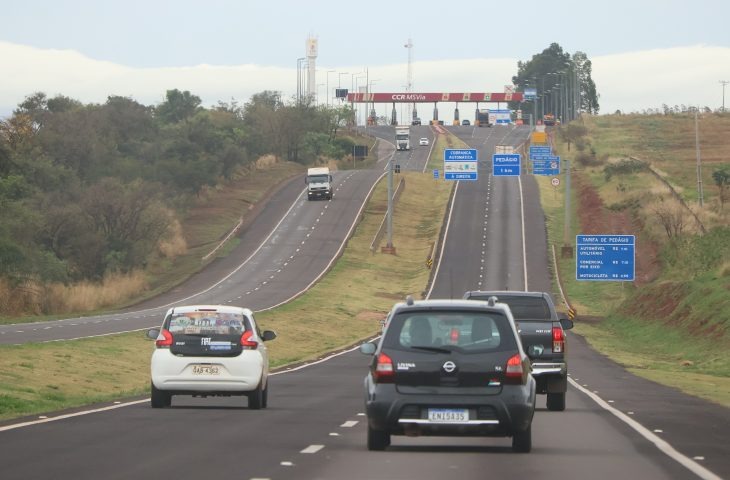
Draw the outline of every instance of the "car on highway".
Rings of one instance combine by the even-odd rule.
[[[173,395],[214,396],[248,396],[248,407],[252,409],[266,408],[268,400],[268,384],[269,360],[265,342],[276,338],[276,332],[260,330],[250,309],[232,306],[210,305],[192,305],[169,308],[160,328],[148,330],[147,336],[156,340],[151,360],[151,407],[156,408],[170,407]]]
[[[429,144],[429,139],[424,137],[425,138],[420,138],[419,143],[420,146],[428,146]]]
[[[494,297],[501,303],[507,304],[518,326],[522,344],[531,360],[532,373],[537,383],[537,394],[546,394],[548,411],[564,411],[566,404],[568,369],[566,350],[567,342],[565,331],[573,328],[573,321],[557,311],[550,295],[545,292],[503,291],[469,291],[464,294],[464,299],[485,300]]]
[[[512,450],[527,453],[531,450],[531,425],[535,409],[536,385],[530,371],[529,358],[522,349],[517,330],[508,306],[494,301],[454,300],[429,300],[415,301],[409,296],[405,302],[398,303],[389,311],[380,340],[360,345],[361,353],[374,355],[364,382],[366,416],[368,420],[367,443],[368,450],[384,450],[391,444],[391,435],[475,436],[512,437]]]
[[[412,125],[421,125],[422,123],[420,118],[414,118],[412,122]]]
[[[462,125],[465,126],[469,126],[471,125],[470,120],[466,119],[462,120]]]

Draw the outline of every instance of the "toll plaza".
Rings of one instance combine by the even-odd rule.
[[[397,125],[396,103],[404,103],[413,104],[412,115],[412,125],[419,121],[416,104],[421,103],[434,103],[432,123],[444,123],[439,121],[438,102],[445,102],[456,103],[454,114],[454,124],[459,124],[459,103],[476,103],[475,118],[478,124],[480,117],[479,103],[522,102],[524,97],[522,92],[490,93],[485,92],[461,93],[415,93],[409,92],[405,93],[347,93],[346,100],[352,104],[358,103],[373,104],[367,123],[375,122],[375,103],[392,103],[391,125]]]

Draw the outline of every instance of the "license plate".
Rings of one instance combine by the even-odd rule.
[[[469,413],[468,409],[428,409],[428,418],[430,422],[453,423],[457,423],[469,421]]]
[[[195,375],[219,375],[220,371],[219,366],[213,365],[192,365],[192,373]]]

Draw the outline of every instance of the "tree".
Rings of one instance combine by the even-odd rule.
[[[712,177],[715,183],[718,188],[718,192],[721,205],[721,210],[725,209],[724,208],[724,204],[727,199],[728,191],[730,188],[730,166],[722,166],[716,170],[712,173]]]
[[[176,89],[166,91],[166,100],[156,107],[157,116],[167,123],[177,123],[188,119],[199,109],[201,102],[201,98],[188,91],[181,91]]]

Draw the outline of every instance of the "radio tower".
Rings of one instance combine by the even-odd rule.
[[[407,89],[407,93],[411,93],[412,89],[412,50],[413,46],[411,38],[409,38],[407,43],[403,46],[408,49],[408,56],[407,79],[407,83],[406,87]],[[414,121],[417,117],[417,112],[415,107],[415,103],[413,103],[412,118]]]

